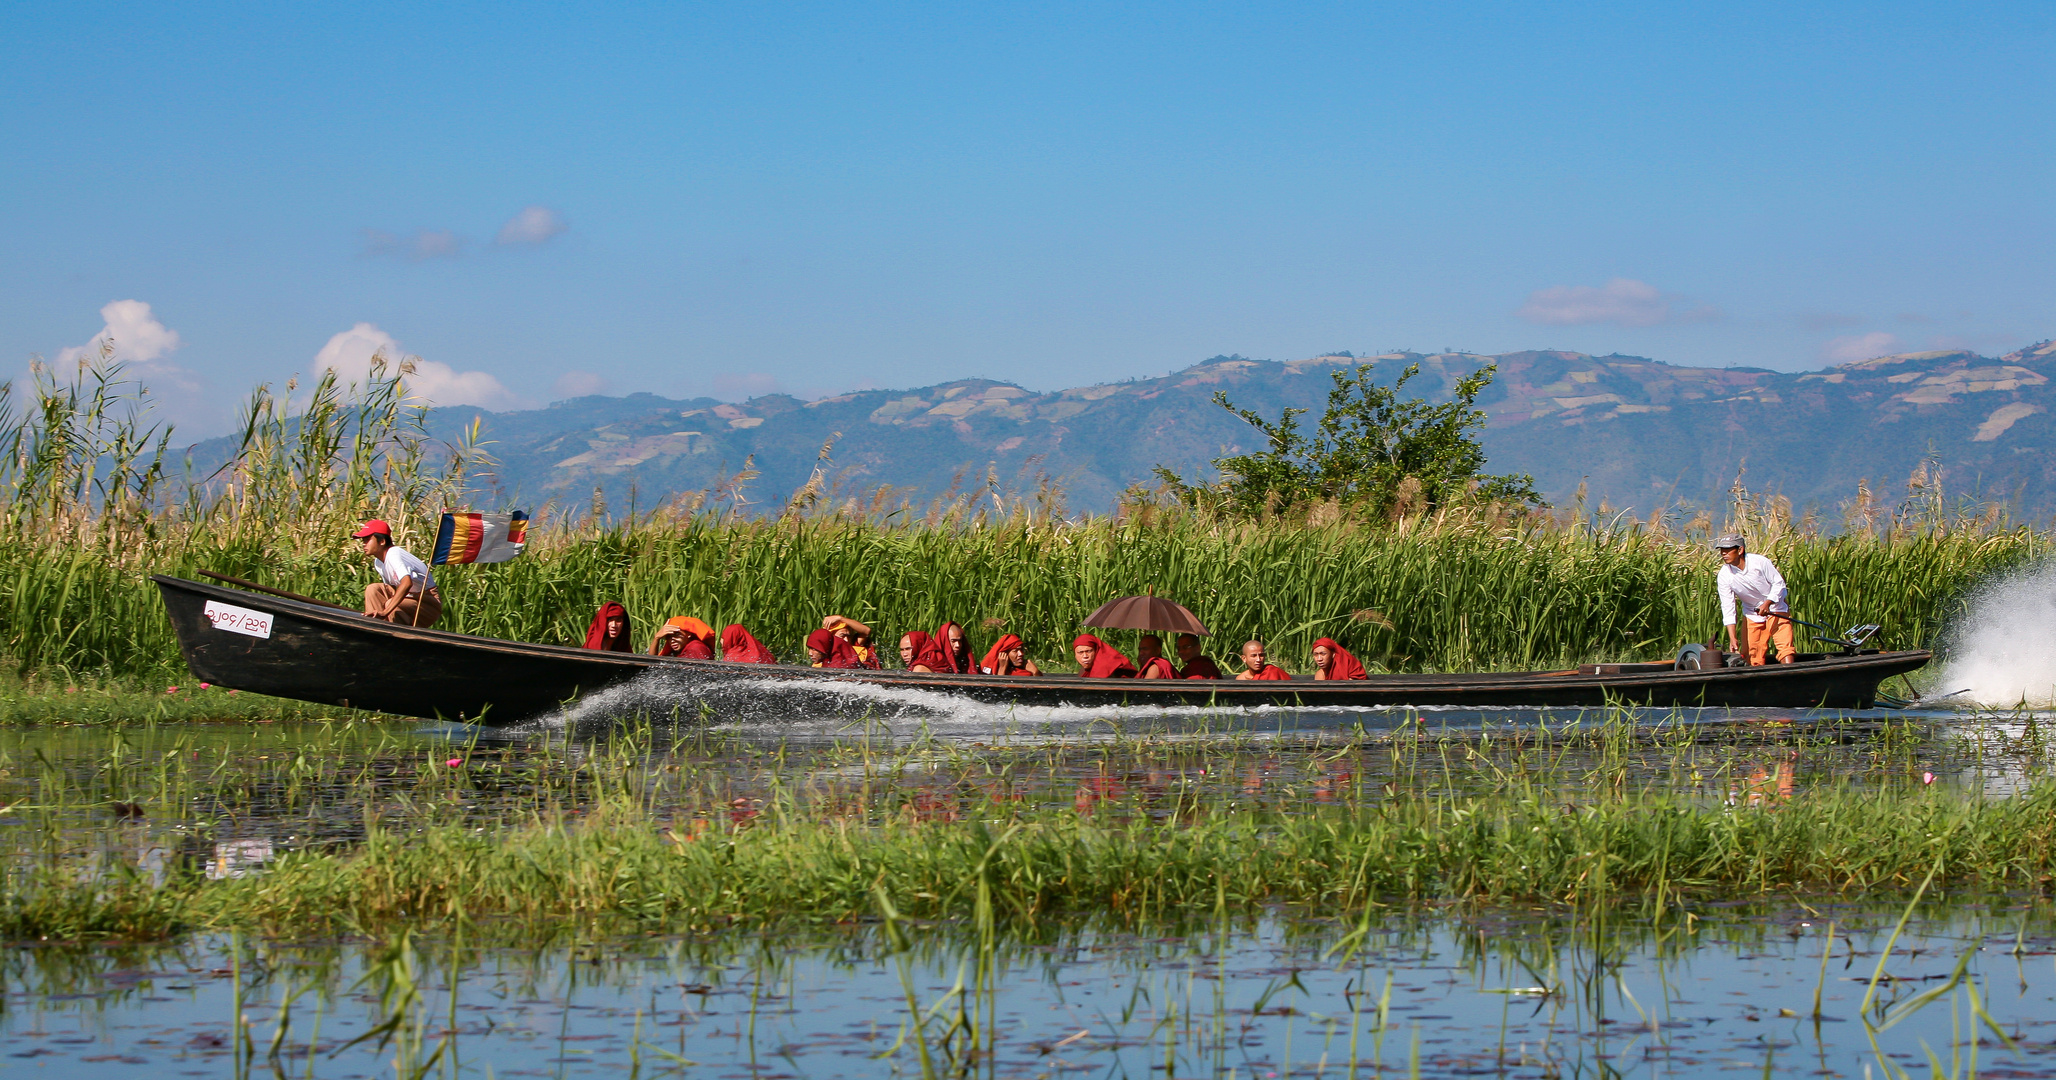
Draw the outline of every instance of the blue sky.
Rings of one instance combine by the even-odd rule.
[[[1789,369],[1939,344],[1996,353],[2054,334],[2050,4],[1185,4],[1125,5],[14,5],[0,43],[1,131],[10,166],[0,173],[0,341],[17,359],[61,358],[111,328],[192,435],[212,433],[248,387],[332,363],[345,371],[386,342],[428,362],[423,380],[444,403],[536,404],[577,392],[745,395],[918,385],[974,374],[1048,388],[1162,373],[1222,352],[1285,359],[1332,350],[1561,348]]]

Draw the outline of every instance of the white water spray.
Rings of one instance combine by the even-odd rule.
[[[1949,656],[1936,692],[1943,694],[1966,690],[1954,699],[2005,708],[2018,705],[2045,706],[2056,704],[2056,564],[2043,564],[2012,574],[1981,587],[1972,597],[1965,615],[1948,633]]]

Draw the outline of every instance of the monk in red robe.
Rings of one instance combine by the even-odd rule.
[[[983,673],[992,675],[1037,676],[1041,674],[1034,662],[1026,657],[1024,641],[1013,633],[1002,636],[985,657],[982,666]]]
[[[1256,639],[1245,643],[1241,651],[1241,657],[1246,669],[1236,676],[1236,680],[1271,680],[1288,681],[1292,679],[1292,675],[1276,665],[1268,663],[1264,644]]]
[[[857,656],[849,643],[830,630],[822,629],[811,633],[805,642],[810,665],[817,668],[848,669],[861,668],[865,666]]]
[[[670,618],[653,639],[649,651],[649,655],[704,660],[714,659],[717,639],[712,627],[703,621],[688,615]]]
[[[845,616],[831,615],[823,618],[823,628],[829,630],[849,644],[861,666],[873,669],[882,669],[882,661],[874,646],[872,629],[867,625]]]
[[[1139,671],[1129,659],[1096,636],[1085,634],[1074,639],[1074,657],[1079,665],[1082,677],[1095,678],[1133,678]]]
[[[722,631],[720,642],[722,649],[721,658],[725,661],[737,663],[776,664],[775,655],[740,624],[731,624]]]
[[[601,605],[591,620],[583,647],[591,650],[622,652],[632,652],[629,618],[624,606],[618,602],[610,601]]]
[[[922,631],[912,631],[903,635],[899,645],[900,657],[906,670],[917,672],[948,672],[948,664],[940,647],[931,635]]]
[[[1218,666],[1201,652],[1198,637],[1190,633],[1179,633],[1174,640],[1176,650],[1182,666],[1177,675],[1182,679],[1224,679],[1224,674]]]
[[[1367,680],[1369,676],[1362,664],[1350,653],[1332,639],[1323,638],[1316,641],[1312,650],[1313,679],[1318,680]]]
[[[1154,634],[1145,634],[1139,639],[1137,660],[1139,667],[1139,678],[1150,679],[1160,678],[1173,680],[1179,676],[1171,663],[1163,655],[1161,638]]]
[[[955,622],[944,622],[931,637],[944,658],[945,666],[936,670],[960,674],[978,673],[975,664],[977,656],[963,628]]]

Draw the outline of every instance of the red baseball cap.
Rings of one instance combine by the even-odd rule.
[[[391,529],[386,521],[379,519],[369,519],[356,533],[352,534],[353,538],[364,538],[375,535],[391,536]]]

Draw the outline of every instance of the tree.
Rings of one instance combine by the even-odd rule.
[[[1438,404],[1399,395],[1420,368],[1410,364],[1389,388],[1371,381],[1372,362],[1335,371],[1324,414],[1312,434],[1301,430],[1299,417],[1309,409],[1288,407],[1276,423],[1231,402],[1224,391],[1215,393],[1214,401],[1265,435],[1269,450],[1214,460],[1222,479],[1212,485],[1192,486],[1166,467],[1156,468],[1156,476],[1183,502],[1245,516],[1333,502],[1381,517],[1433,509],[1467,492],[1489,501],[1542,505],[1530,475],[1484,475],[1485,455],[1474,433],[1487,419],[1474,401],[1497,372],[1494,364],[1459,379],[1449,400]]]

